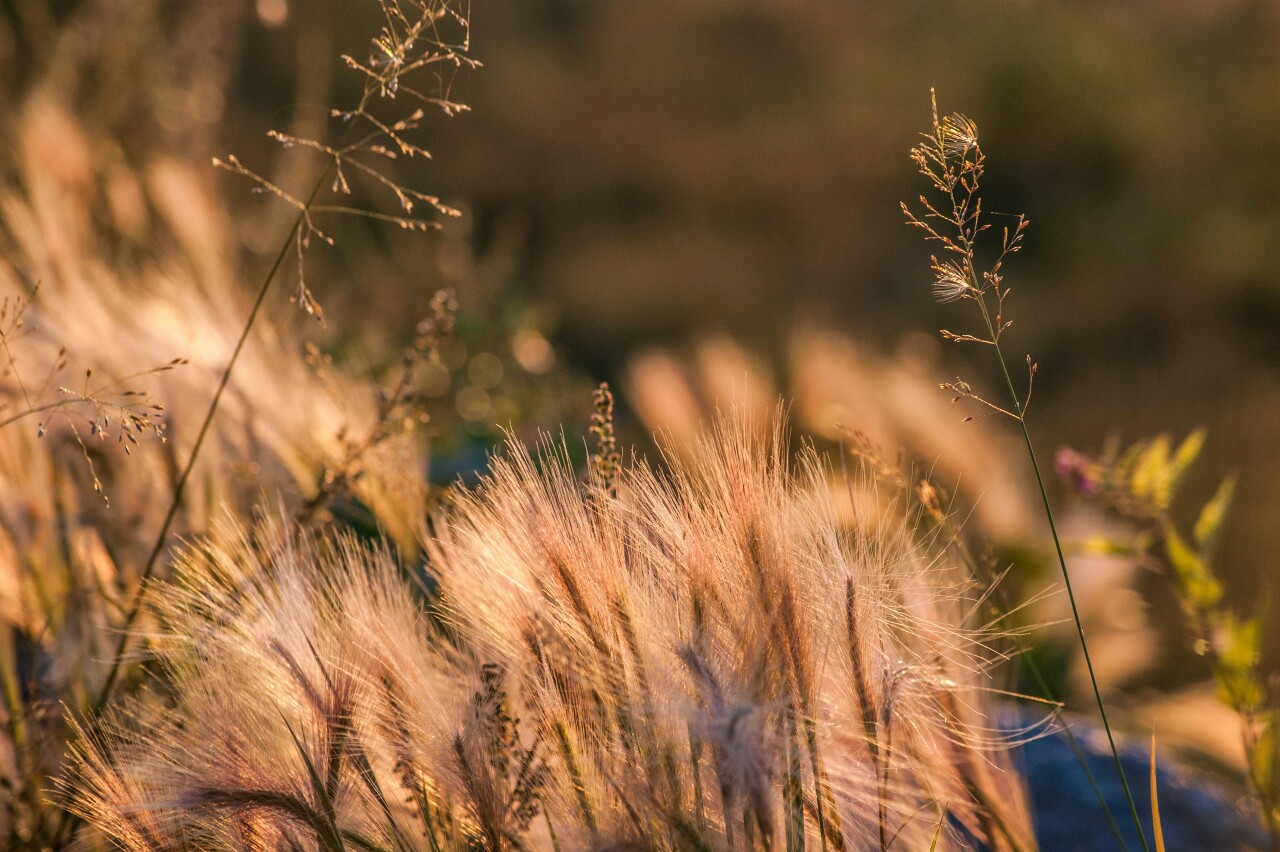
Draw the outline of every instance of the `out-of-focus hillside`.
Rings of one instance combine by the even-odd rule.
[[[485,70],[461,83],[474,112],[443,130],[434,180],[471,205],[480,234],[518,222],[527,241],[520,281],[562,312],[562,336],[579,356],[607,374],[633,346],[719,327],[769,347],[792,315],[819,315],[881,342],[947,321],[926,295],[926,272],[915,237],[901,226],[896,203],[917,191],[904,152],[927,114],[929,89],[936,86],[943,110],[960,109],[981,119],[990,158],[989,203],[1032,217],[1029,245],[1013,266],[1015,346],[1030,348],[1042,363],[1037,418],[1052,440],[1094,447],[1112,430],[1130,436],[1207,424],[1212,431],[1203,469],[1242,467],[1241,495],[1222,559],[1238,575],[1262,570],[1257,554],[1280,550],[1280,460],[1268,449],[1280,439],[1280,284],[1271,249],[1280,221],[1280,11],[1272,3],[1042,3],[944,4],[573,2],[476,3],[473,29]],[[260,32],[232,105],[257,104],[258,111],[239,123],[258,127],[288,103],[287,93],[270,89],[264,58],[289,54],[290,28],[309,31],[308,3],[296,3],[291,23],[271,36]]]
[[[891,4],[540,0],[516,4],[481,0],[473,6],[473,33],[484,72],[458,78],[458,96],[475,110],[438,129],[426,181],[470,212],[462,243],[507,252],[502,286],[557,313],[559,338],[576,358],[607,376],[639,345],[720,329],[777,352],[792,318],[816,315],[887,346],[902,333],[950,323],[928,297],[926,264],[895,206],[918,190],[904,152],[927,118],[929,89],[936,86],[943,110],[960,109],[980,119],[990,160],[988,204],[1030,214],[1029,247],[1011,268],[1014,349],[1030,348],[1041,363],[1034,416],[1046,442],[1096,447],[1113,430],[1129,437],[1205,424],[1212,430],[1198,487],[1207,496],[1218,468],[1242,469],[1239,497],[1221,559],[1241,596],[1252,596],[1269,555],[1280,550],[1280,458],[1271,449],[1280,438],[1280,284],[1271,249],[1280,219],[1280,8],[1266,2]],[[196,152],[272,156],[262,130],[314,127],[338,82],[328,58],[334,50],[363,51],[364,7],[346,0],[226,0],[216,3],[98,0],[54,4],[9,0],[1,45],[12,95],[38,70],[93,62],[98,74],[76,81],[83,112],[143,146],[174,145]],[[317,262],[331,265],[322,296],[395,328],[406,324],[452,244],[370,236],[367,252],[358,229]],[[250,237],[281,228],[245,190],[244,233]]]

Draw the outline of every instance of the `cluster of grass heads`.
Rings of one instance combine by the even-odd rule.
[[[304,345],[289,325],[255,322],[286,254],[299,254],[319,231],[320,205],[307,204],[253,303],[246,304],[236,280],[233,230],[203,175],[164,157],[137,171],[99,162],[99,146],[53,98],[33,95],[15,121],[0,208],[3,370],[4,415],[0,457],[5,495],[0,531],[4,578],[0,672],[5,719],[0,744],[1,827],[10,847],[56,848],[75,838],[78,823],[50,799],[51,787],[64,771],[69,725],[80,719],[91,734],[102,711],[124,693],[153,683],[130,647],[143,620],[149,580],[166,572],[173,536],[207,532],[216,514],[247,514],[265,497],[279,501],[302,528],[340,519],[411,553],[427,497],[424,454],[408,433],[415,421],[416,374],[452,325],[452,299],[441,293],[386,388],[299,356]],[[330,168],[357,170],[394,195],[404,210],[385,219],[418,230],[427,225],[407,218],[414,198],[363,161],[395,159],[399,151],[377,144],[388,139],[403,147],[421,112],[384,122],[374,104],[404,90],[394,84],[449,54],[438,30],[457,18],[448,6],[391,2],[369,66],[348,61],[369,79],[360,107],[338,119],[366,125],[348,149],[332,152]],[[298,300],[308,305],[299,269]],[[129,249],[145,233],[147,246]],[[435,105],[454,112],[446,98]],[[343,180],[332,191],[350,192]]]
[[[374,385],[335,368],[320,372],[301,361],[302,342],[286,326],[259,327],[249,337],[239,369],[228,385],[225,405],[188,477],[188,493],[163,533],[178,472],[188,460],[211,391],[248,310],[223,255],[190,252],[169,242],[178,226],[162,218],[155,226],[162,249],[141,266],[121,266],[92,228],[95,174],[63,175],[29,161],[24,192],[7,189],[0,227],[14,241],[0,266],[0,279],[20,314],[5,326],[5,424],[0,429],[0,468],[5,504],[0,516],[4,625],[0,666],[4,689],[4,826],[11,847],[56,843],[59,812],[47,803],[49,779],[59,775],[65,734],[62,714],[87,715],[101,695],[130,598],[140,587],[140,570],[156,542],[209,529],[213,516],[227,511],[248,512],[269,492],[317,523],[335,514],[351,518],[410,549],[427,496],[417,470],[425,465],[425,455],[403,434],[387,435]],[[147,201],[161,208],[169,192],[181,198],[187,216],[204,219],[214,240],[227,226],[194,170],[169,162],[138,178]],[[59,155],[90,150],[71,120],[50,105],[32,105],[27,128],[60,124]],[[131,690],[141,673],[130,665],[125,680]]]
[[[175,579],[152,595],[160,627],[150,635],[165,692],[140,696],[112,716],[99,738],[82,740],[66,790],[73,808],[128,849],[237,845],[259,848],[320,843],[323,848],[864,848],[869,838],[900,848],[1032,848],[1029,818],[1005,751],[1018,735],[1000,727],[986,700],[1001,639],[979,623],[977,602],[986,594],[938,538],[921,537],[910,519],[867,498],[837,506],[825,465],[811,452],[791,459],[779,426],[731,420],[699,445],[697,458],[660,473],[645,464],[620,465],[607,449],[586,486],[558,449],[535,459],[519,447],[497,460],[482,486],[437,518],[425,541],[431,592],[424,596],[387,552],[363,549],[346,537],[315,539],[282,522],[226,530],[188,552]]]

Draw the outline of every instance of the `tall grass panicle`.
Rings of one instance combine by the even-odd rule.
[[[140,573],[141,581],[125,609],[124,628],[94,708],[100,710],[110,699],[123,666],[131,629],[142,611],[148,583],[155,574],[167,544],[168,531],[181,506],[188,483],[245,344],[253,330],[274,281],[291,250],[297,259],[297,287],[292,300],[323,322],[323,312],[303,274],[305,255],[314,238],[331,245],[334,240],[319,227],[319,217],[325,214],[355,216],[391,224],[407,230],[427,230],[437,223],[413,214],[420,202],[441,215],[454,216],[459,212],[398,181],[383,164],[404,157],[429,157],[430,153],[413,139],[427,105],[452,115],[466,108],[449,99],[450,70],[477,64],[469,58],[469,19],[449,0],[375,0],[384,24],[372,41],[370,56],[365,61],[344,55],[344,64],[365,79],[357,104],[332,110],[332,117],[346,126],[337,145],[294,137],[274,131],[269,135],[287,147],[301,146],[321,152],[327,159],[309,190],[300,195],[271,182],[233,156],[214,160],[214,165],[241,174],[297,210],[293,224],[257,290],[256,298],[221,374],[187,460],[176,479],[164,522]],[[355,173],[394,197],[400,209],[394,214],[346,202],[353,190],[348,175]],[[420,104],[407,113],[392,108],[389,116],[378,106],[393,103],[402,95]],[[327,204],[324,191],[329,181],[329,191],[338,200]],[[419,89],[421,77],[435,89]]]
[[[432,158],[417,137],[428,107],[452,116],[469,108],[451,98],[451,75],[461,68],[480,65],[468,55],[470,38],[468,0],[374,0],[384,22],[365,59],[342,55],[342,63],[365,80],[358,103],[331,110],[331,117],[344,126],[338,141],[332,143],[271,130],[268,137],[286,148],[302,147],[322,154],[326,164],[305,196],[272,182],[233,155],[213,159],[214,165],[250,179],[258,190],[276,196],[298,212],[290,237],[296,264],[296,286],[292,300],[323,323],[324,310],[307,283],[304,271],[306,253],[313,239],[332,246],[335,240],[320,227],[324,217],[351,216],[390,224],[405,230],[424,231],[440,228],[435,216],[458,217],[460,211],[408,185],[392,165],[400,158]],[[352,200],[354,184],[361,183],[394,199],[395,207],[390,213]],[[407,110],[391,106],[402,95],[414,105]],[[429,216],[417,215],[419,205],[427,209]],[[330,198],[322,190],[329,181]]]
[[[126,164],[94,155],[113,144],[87,128],[47,90],[19,106],[3,129],[13,153],[0,186],[0,300],[5,306],[0,357],[0,544],[0,697],[4,714],[0,744],[0,845],[60,845],[68,836],[46,794],[64,764],[67,710],[83,720],[101,700],[114,660],[131,688],[145,676],[120,653],[121,630],[151,553],[174,534],[203,534],[222,512],[247,512],[266,495],[315,522],[338,499],[359,510],[356,522],[374,527],[408,551],[416,549],[415,530],[424,508],[424,454],[402,427],[417,410],[406,402],[399,375],[380,397],[371,382],[340,367],[303,363],[303,342],[287,324],[244,326],[250,306],[238,280],[234,227],[205,170],[160,153]],[[405,359],[403,373],[412,373],[447,330],[452,301],[444,295]],[[206,423],[210,394],[221,378],[226,382],[217,423]],[[236,375],[226,374],[226,357],[241,342]],[[180,474],[187,484],[180,507],[172,501]],[[146,440],[162,428],[165,442]]]
[[[828,848],[941,848],[1030,849],[1034,843],[1019,780],[1004,752],[1018,737],[999,724],[986,697],[1000,640],[971,621],[983,590],[897,512],[871,497],[843,507],[832,497],[827,466],[810,450],[793,460],[779,426],[723,421],[691,462],[674,460],[667,474],[637,462],[619,466],[615,493],[601,476],[583,484],[562,448],[545,448],[538,460],[518,446],[496,461],[483,483],[434,520],[426,545],[435,591],[424,599],[391,559],[342,537],[318,539],[276,521],[248,530],[233,525],[186,553],[175,578],[151,598],[160,628],[151,637],[169,700],[139,695],[77,747],[76,768],[65,788],[71,807],[125,849],[158,849],[186,844],[265,848],[293,843],[330,849]]]
[[[1004,312],[1011,289],[1005,282],[1005,261],[1020,249],[1029,223],[1023,214],[1011,215],[1009,224],[1000,228],[998,241],[990,238],[991,223],[984,216],[981,183],[987,165],[974,121],[958,113],[939,117],[935,94],[932,107],[932,127],[921,143],[911,149],[911,158],[930,185],[934,197],[919,196],[919,214],[904,202],[900,206],[908,224],[922,230],[927,240],[941,246],[943,258],[932,257],[933,293],[941,303],[970,302],[976,306],[982,322],[978,333],[940,331],[944,339],[991,348],[1009,399],[1002,405],[980,396],[968,382],[958,378],[940,386],[953,394],[953,402],[968,400],[1017,421],[1035,476],[1099,714],[1143,849],[1150,848],[1121,762],[1095,673],[1059,535],[1026,418],[1038,365],[1026,355],[1027,385],[1022,393],[1016,388],[1001,346],[1003,336],[1013,323]],[[992,259],[987,262],[979,255],[990,245]]]
[[[42,365],[43,377],[37,385],[23,379],[24,366],[19,355],[22,340],[30,335],[27,313],[39,290],[38,283],[30,294],[5,295],[0,301],[0,388],[17,391],[16,398],[0,400],[0,429],[9,428],[20,421],[38,418],[36,437],[43,438],[52,427],[62,424],[79,449],[91,478],[93,490],[108,506],[110,501],[99,476],[86,437],[102,442],[112,437],[128,456],[139,443],[139,438],[151,437],[165,442],[163,406],[138,382],[188,363],[185,358],[176,357],[163,364],[122,377],[94,379],[92,367],[86,367],[78,381],[68,381],[69,358],[66,346],[60,346],[50,365]]]

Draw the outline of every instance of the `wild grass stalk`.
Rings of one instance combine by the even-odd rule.
[[[462,108],[443,97],[427,97],[401,80],[435,64],[471,62],[465,59],[466,39],[456,46],[444,41],[440,33],[441,20],[455,20],[466,33],[467,21],[452,10],[448,0],[409,0],[403,3],[378,0],[386,25],[373,42],[373,53],[367,64],[345,56],[346,64],[366,77],[360,100],[354,109],[333,111],[348,124],[343,143],[336,147],[273,132],[273,137],[288,147],[299,144],[326,154],[326,161],[304,198],[298,199],[256,174],[232,157],[214,164],[247,177],[298,209],[293,223],[262,280],[240,334],[221,375],[187,459],[175,483],[167,511],[139,576],[137,587],[127,607],[122,629],[108,672],[91,708],[94,717],[107,705],[118,679],[135,624],[142,611],[149,585],[157,569],[190,478],[231,377],[278,273],[293,249],[297,256],[299,280],[295,298],[308,312],[322,319],[323,313],[302,276],[303,254],[312,236],[333,242],[314,222],[318,212],[349,214],[388,222],[410,230],[425,230],[432,223],[410,217],[417,201],[423,201],[446,215],[457,215],[437,199],[402,186],[356,155],[368,154],[386,157],[396,150],[407,156],[429,156],[428,152],[407,140],[406,131],[416,128],[423,111],[392,121],[380,119],[369,110],[376,99],[394,99],[402,90],[449,113]],[[362,174],[393,193],[403,209],[403,216],[331,204],[321,208],[315,203],[331,178],[334,192],[351,194],[344,167]]]
[[[237,342],[220,377],[213,397],[207,409],[187,460],[175,483],[170,501],[154,543],[139,575],[136,589],[126,609],[118,641],[106,675],[91,708],[91,718],[99,715],[111,697],[124,662],[128,644],[132,641],[134,625],[141,614],[146,595],[162,554],[169,543],[168,536],[185,494],[186,487],[218,410],[220,402],[274,280],[303,224],[305,213],[300,211],[291,230],[264,277]],[[315,183],[306,203],[307,208],[313,202],[328,177],[329,167],[325,168]]]
[[[0,527],[4,637],[0,652],[14,703],[0,728],[0,748],[7,756],[0,771],[0,819],[0,845],[58,847],[69,832],[47,789],[64,771],[65,740],[76,736],[62,710],[92,726],[87,718],[121,635],[117,632],[216,383],[240,334],[249,305],[234,280],[229,221],[198,167],[161,156],[112,177],[135,183],[151,219],[153,243],[136,246],[97,210],[106,177],[95,167],[98,139],[52,100],[24,104],[5,131],[20,157],[10,165],[24,179],[4,183],[0,227],[5,241],[0,277],[6,296],[0,326],[9,346],[0,352],[0,382],[7,424],[0,432],[0,471],[8,496]],[[303,503],[327,470],[347,471],[351,466],[342,436],[376,433],[375,387],[340,368],[316,369],[295,357],[301,344],[289,328],[265,328],[263,313],[246,342],[185,488],[186,496],[170,530],[205,530],[213,509],[248,512],[266,491],[292,507]],[[359,477],[337,485],[399,544],[412,552],[420,510],[420,454],[399,432],[357,463]],[[122,243],[137,251],[136,262],[120,263]],[[177,370],[173,352],[189,355],[192,365]],[[69,175],[48,162],[82,164]],[[161,399],[165,441],[148,442],[161,424]],[[155,671],[138,666],[138,683]],[[119,675],[131,671],[129,650]]]
[[[933,291],[940,302],[967,300],[977,303],[986,336],[942,330],[943,337],[956,342],[991,346],[1009,397],[1008,408],[982,398],[962,379],[942,384],[942,388],[954,393],[953,401],[968,399],[1017,421],[1036,480],[1098,712],[1141,844],[1146,852],[1150,849],[1121,760],[1099,687],[1057,527],[1027,422],[1027,412],[1037,365],[1027,356],[1028,382],[1025,396],[1017,392],[1000,344],[1012,321],[1004,318],[1004,306],[1011,290],[1004,283],[1003,263],[1012,254],[1020,250],[1028,220],[1018,213],[1011,228],[1005,226],[994,263],[979,272],[978,245],[981,235],[992,227],[982,219],[981,181],[985,168],[985,157],[978,141],[976,124],[960,113],[939,118],[935,95],[932,126],[923,143],[911,149],[911,158],[944,202],[937,206],[923,195],[918,199],[923,210],[918,216],[905,202],[901,206],[908,223],[923,230],[927,240],[939,243],[946,253],[942,260],[932,257]]]
[[[341,147],[272,134],[286,148],[298,144],[322,152],[327,159],[305,196],[298,198],[257,175],[233,156],[214,164],[248,177],[297,209],[295,219],[266,272],[207,407],[186,460],[176,478],[165,514],[126,606],[107,672],[95,694],[88,701],[87,724],[95,725],[116,689],[151,585],[159,570],[172,528],[227,389],[272,288],[292,249],[298,264],[298,289],[293,299],[320,320],[324,316],[303,278],[303,255],[313,237],[333,243],[316,223],[320,213],[356,215],[418,231],[434,226],[431,221],[412,217],[418,201],[445,215],[457,215],[437,199],[407,188],[385,175],[375,161],[430,155],[408,139],[424,113],[421,108],[397,119],[383,119],[374,112],[374,102],[405,94],[451,114],[462,108],[448,100],[446,92],[432,97],[411,86],[414,75],[439,64],[471,64],[465,56],[467,21],[444,0],[408,0],[404,2],[378,2],[385,23],[367,63],[345,56],[346,64],[366,77],[362,93],[356,108],[333,112],[347,125]],[[317,203],[331,178],[333,194],[352,193],[345,170],[359,174],[396,197],[402,212],[389,214],[342,205]],[[79,820],[75,815],[64,811],[55,834],[65,843],[73,837]],[[449,42],[444,35],[450,23],[458,25],[463,38],[457,42]],[[132,422],[121,419],[122,430]],[[400,405],[399,396],[391,404]]]

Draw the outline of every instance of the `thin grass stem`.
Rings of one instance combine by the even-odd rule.
[[[1077,740],[1067,720],[1055,713],[1075,757],[1121,848],[1127,852],[1128,847],[1118,825]],[[1020,654],[1020,658],[1036,682],[1041,698],[1058,707],[1059,712],[1064,705],[1056,696],[1047,681],[1034,657],[1028,654]],[[974,578],[983,576],[979,564],[957,531],[951,532],[949,544]],[[1003,612],[1010,612],[1008,602],[1001,600],[999,604]],[[998,595],[998,588],[993,584],[989,594]]]
[[[147,590],[159,564],[173,522],[181,505],[185,490],[232,374],[277,274],[293,246],[296,236],[305,223],[309,206],[319,194],[333,168],[331,163],[319,175],[303,209],[296,215],[294,223],[263,280],[235,347],[222,374],[187,461],[175,485],[170,504],[147,560],[139,577],[138,584],[126,613],[108,673],[86,716],[90,724],[101,716],[119,678],[133,627],[141,613]],[[79,825],[80,818],[69,811],[63,811],[62,823],[57,833],[59,838],[69,842]]]
[[[1074,734],[1069,723],[1059,715],[1059,720],[1069,745],[1106,817],[1111,829],[1122,849],[1127,851],[1128,846],[1111,810],[1107,805],[1105,798]],[[1039,666],[1031,656],[1024,655],[1023,658],[1028,669],[1037,683],[1042,694],[1046,699],[1058,703]]]
[[[130,631],[140,614],[149,582],[155,573],[171,527],[184,496],[186,487],[218,409],[228,383],[279,269],[290,252],[299,229],[304,225],[306,213],[306,208],[297,215],[288,235],[264,278],[236,345],[220,378],[218,386],[207,410],[190,455],[175,485],[170,505],[139,579],[138,587],[129,606],[109,671],[92,709],[94,717],[104,708],[118,679],[123,659],[130,637]],[[306,202],[308,209],[327,180],[332,165],[322,171]]]
[[[979,295],[976,299],[991,338],[997,359],[1011,399],[1031,463],[1054,544],[1056,554],[1095,700],[1108,741],[1117,772],[1123,787],[1132,818],[1144,852],[1151,852],[1139,815],[1134,797],[1122,765],[1096,677],[1084,630],[1052,509],[1027,424],[1023,405],[1015,388],[1000,346],[995,326],[983,297]]]

